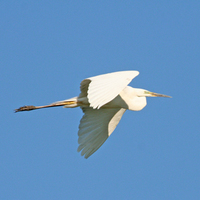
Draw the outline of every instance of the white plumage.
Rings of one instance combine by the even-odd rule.
[[[87,158],[91,155],[102,145],[115,129],[126,109],[121,108],[95,109],[87,107],[85,107],[81,109],[83,109],[84,115],[81,120],[80,122],[78,134],[79,137],[78,142],[80,144],[78,148],[78,152],[82,150],[83,149],[81,153],[82,157],[85,153],[85,158]]]
[[[80,122],[78,134],[78,144],[79,142],[78,152],[81,151],[81,155],[87,158],[93,154],[97,150],[101,147],[101,146],[111,134],[114,130],[119,122],[122,116],[127,109],[135,111],[138,111],[142,109],[146,106],[146,97],[158,96],[161,97],[171,97],[169,96],[155,93],[142,89],[133,88],[127,85],[131,82],[132,79],[136,77],[139,73],[138,71],[120,71],[92,77],[82,80],[80,88],[81,92],[79,96],[69,99],[63,101],[59,101],[48,105],[42,106],[25,106],[15,110],[17,112],[22,111],[26,111],[43,108],[59,106],[63,106],[66,108],[71,108],[79,106],[82,108],[84,114]]]
[[[112,100],[118,95],[119,95],[122,90],[132,81],[132,79],[136,77],[139,73],[138,71],[121,71],[123,72],[118,72],[110,73],[93,77],[85,79],[87,80],[91,80],[90,84],[89,85],[87,93],[88,93],[87,97],[91,107],[95,108],[99,108],[101,107]]]

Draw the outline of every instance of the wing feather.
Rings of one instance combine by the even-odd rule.
[[[100,108],[104,105],[112,100],[130,83],[132,79],[136,77],[139,73],[138,71],[121,71],[119,72],[115,72],[97,76],[92,77],[85,79],[81,82],[81,93],[78,97],[87,97],[90,104],[90,107],[99,109]]]
[[[99,109],[94,109],[90,107],[86,107],[82,108],[84,115],[81,120],[80,122],[78,134],[79,138],[78,140],[79,146],[77,150],[78,152],[82,151],[81,153],[82,157],[84,154],[86,159],[90,156],[101,147],[101,146],[111,134],[114,130],[119,122],[126,109],[121,108]]]

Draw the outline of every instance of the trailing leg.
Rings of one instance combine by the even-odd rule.
[[[73,98],[61,101],[56,102],[48,105],[40,106],[35,106],[31,105],[27,106],[27,105],[19,108],[14,110],[16,111],[14,112],[29,111],[37,109],[46,108],[52,107],[63,106],[66,108],[71,108],[76,107],[78,106],[77,101],[77,97],[75,97]]]

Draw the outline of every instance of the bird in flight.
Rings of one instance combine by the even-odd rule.
[[[80,122],[78,134],[78,141],[79,145],[77,151],[80,152],[81,150],[81,155],[87,158],[97,151],[111,134],[114,130],[120,121],[122,116],[126,110],[139,111],[143,109],[147,105],[146,97],[171,97],[169,96],[160,94],[148,91],[144,89],[134,88],[127,85],[140,73],[137,71],[118,71],[120,72],[115,72],[96,76],[84,79],[80,85],[80,92],[79,96],[75,97],[65,100],[56,102],[48,105],[40,106],[24,106],[14,110],[15,112],[28,111],[37,109],[61,106],[64,106],[64,108],[69,108],[80,107],[84,114]]]

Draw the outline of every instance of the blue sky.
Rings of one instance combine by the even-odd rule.
[[[139,200],[200,199],[200,122],[199,118],[200,30],[200,3],[196,1],[0,1],[0,63],[1,71],[0,75],[1,109],[0,122],[0,199],[92,199],[135,199]],[[73,97],[79,95],[79,84],[85,78],[97,75],[122,70],[137,70],[141,73],[129,84],[133,87],[143,88],[155,92],[173,96],[173,99],[161,98],[147,98],[148,105],[140,112],[127,111],[111,136],[99,150],[87,160],[82,157],[77,152],[78,126],[83,112],[79,108],[71,109],[55,108],[14,114],[13,110],[24,105],[42,105]]]

